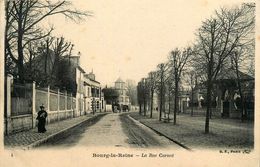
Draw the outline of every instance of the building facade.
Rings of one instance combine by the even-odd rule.
[[[115,90],[118,91],[119,95],[118,99],[118,103],[121,109],[124,107],[122,106],[128,106],[129,109],[131,105],[131,103],[129,97],[128,95],[127,97],[127,90],[125,82],[120,78],[118,78],[115,82]]]
[[[76,80],[77,90],[76,96],[77,102],[76,106],[77,116],[84,115],[88,113],[96,112],[100,112],[105,110],[104,106],[105,102],[101,92],[101,86],[100,82],[96,81],[96,79],[95,75],[93,71],[88,73],[80,66],[79,56],[75,57],[70,57],[72,63],[76,70],[75,75]]]
[[[105,103],[104,98],[101,91],[101,86],[100,82],[96,81],[95,75],[93,72],[93,71],[88,74],[85,75],[86,79],[85,86],[86,84],[86,91],[88,96],[87,103],[87,108],[92,110],[90,111],[92,112],[100,112],[105,110]]]

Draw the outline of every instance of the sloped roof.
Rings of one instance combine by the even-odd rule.
[[[114,82],[119,83],[124,83],[124,82],[120,77]]]
[[[55,60],[55,56],[53,51],[51,50],[49,50],[49,54],[47,54],[41,53],[33,58],[31,64],[33,69],[36,69],[44,73],[45,67],[47,71],[45,71],[49,74],[53,68]],[[31,63],[27,62],[26,61],[25,66],[29,66],[29,64]],[[46,66],[45,64],[46,61]]]
[[[220,73],[219,74],[216,79],[217,80],[233,80],[237,79],[236,71],[233,69],[230,69],[223,71]],[[238,73],[240,80],[253,80],[255,79],[251,76],[240,71],[238,71]]]

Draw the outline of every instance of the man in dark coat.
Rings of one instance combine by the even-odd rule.
[[[42,104],[40,107],[40,112],[39,110],[38,115],[36,119],[38,120],[38,131],[39,133],[43,133],[46,132],[45,123],[46,125],[46,119],[48,114],[47,113],[44,109],[44,107]]]

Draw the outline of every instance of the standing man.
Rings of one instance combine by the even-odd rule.
[[[44,109],[44,105],[42,104],[40,107],[40,112],[39,110],[38,115],[36,119],[38,120],[38,132],[41,133],[45,133],[47,131],[45,127],[47,115],[48,115],[47,113]]]

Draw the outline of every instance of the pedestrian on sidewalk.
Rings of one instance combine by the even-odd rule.
[[[48,115],[46,111],[44,110],[44,106],[43,103],[40,107],[40,111],[39,111],[36,119],[38,120],[38,132],[41,133],[45,133],[47,131],[45,127],[46,121],[46,119]]]

